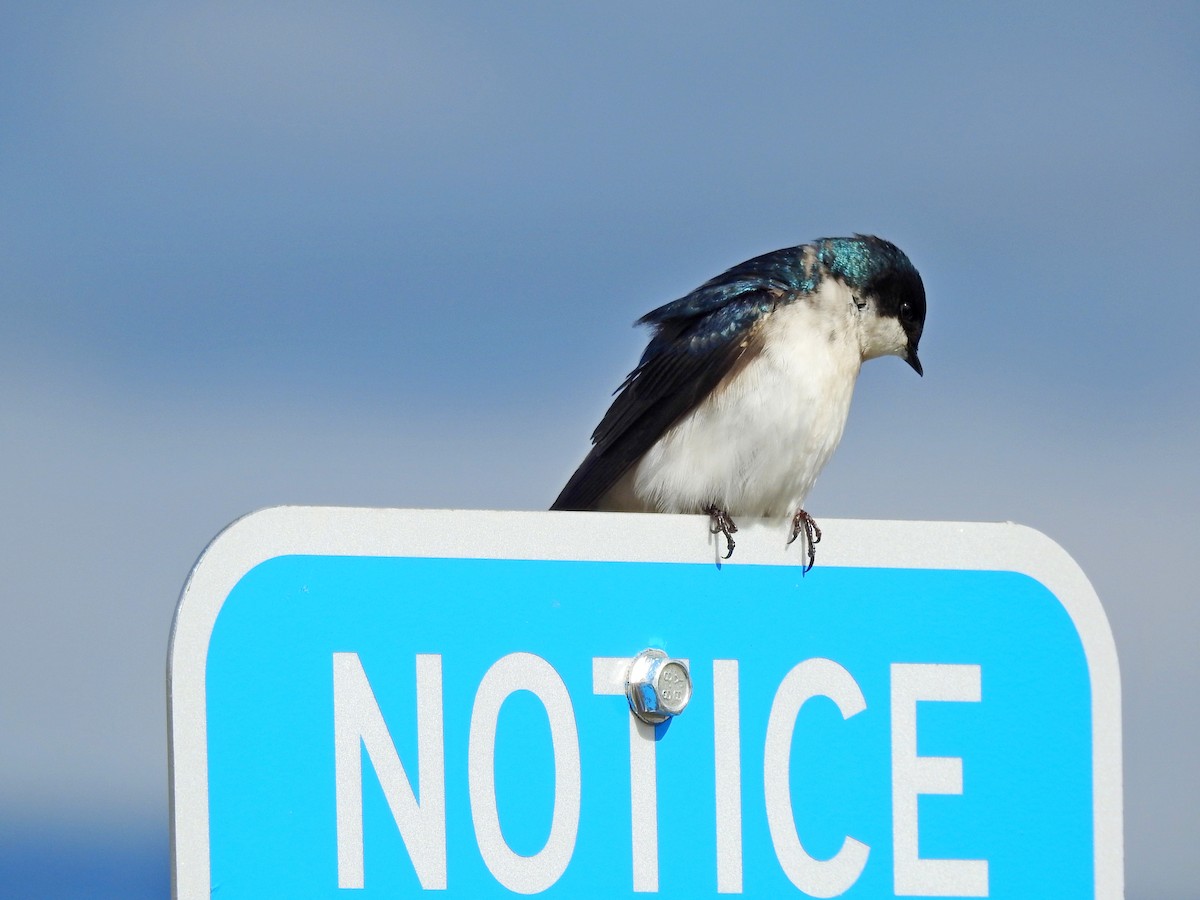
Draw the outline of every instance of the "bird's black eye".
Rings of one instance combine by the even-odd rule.
[[[914,315],[913,305],[909,301],[905,301],[900,304],[899,314],[902,321],[907,322],[913,321]]]

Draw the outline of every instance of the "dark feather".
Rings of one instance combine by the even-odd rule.
[[[667,431],[715,390],[723,380],[757,351],[753,335],[760,320],[782,302],[788,302],[805,288],[801,281],[807,277],[801,262],[802,248],[793,248],[764,255],[736,266],[682,298],[646,314],[638,324],[652,324],[656,330],[637,367],[618,389],[617,396],[593,434],[593,448],[550,508],[562,510],[592,510],[615,484]]]

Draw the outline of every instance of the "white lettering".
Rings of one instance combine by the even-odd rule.
[[[447,882],[443,717],[441,656],[420,654],[416,658],[416,717],[420,803],[416,798],[357,653],[341,652],[333,654],[336,837],[339,888],[364,888],[364,868],[362,793],[362,750],[364,745],[423,890],[444,890]]]
[[[503,657],[487,670],[474,697],[468,737],[468,794],[477,843],[486,866],[499,883],[514,893],[529,894],[548,890],[562,877],[574,853],[581,810],[581,761],[578,729],[570,696],[558,672],[544,658],[520,651]],[[364,888],[363,758],[369,759],[423,890],[446,890],[447,869],[442,660],[440,655],[416,655],[416,791],[401,760],[357,652],[333,653],[333,704],[337,882],[341,889]],[[963,794],[963,758],[918,756],[917,715],[919,701],[980,702],[980,665],[897,663],[891,665],[891,738],[894,889],[896,896],[985,897],[989,895],[989,860],[920,857],[919,796]],[[816,860],[802,846],[791,797],[792,748],[800,710],[812,697],[829,697],[846,720],[867,709],[862,690],[849,671],[833,660],[812,657],[793,666],[777,688],[769,714],[763,754],[765,807],[770,836],[781,867],[793,885],[810,897],[836,897],[854,887],[865,867],[871,848],[847,834],[831,859]],[[496,741],[500,710],[511,693],[529,690],[547,710],[556,782],[549,836],[541,850],[527,857],[513,851],[502,834],[496,791]],[[716,886],[720,894],[743,893],[743,829],[739,661],[735,659],[713,660],[713,735],[715,790]],[[634,892],[658,892],[659,874],[656,729],[629,713],[632,872]],[[593,693],[624,697],[630,657],[594,657]]]
[[[717,884],[718,893],[743,893],[742,815],[739,680],[738,660],[713,660],[714,745],[715,749]]]
[[[895,893],[899,896],[945,896],[984,897],[989,895],[988,862],[982,859],[923,859],[918,856],[918,795],[923,794],[962,794],[962,760],[958,757],[922,757],[917,755],[917,701],[979,702],[981,698],[981,667],[977,665],[925,664],[891,664],[891,685],[894,876]]]
[[[764,757],[764,783],[768,824],[777,857],[787,876],[798,889],[812,896],[826,898],[844,893],[857,881],[866,863],[870,847],[848,835],[838,852],[829,860],[816,860],[805,851],[799,839],[791,803],[790,778],[791,747],[796,719],[803,704],[813,697],[824,696],[834,700],[845,720],[866,709],[865,699],[858,684],[844,667],[829,659],[813,658],[799,663],[786,675],[776,693],[769,716]]]
[[[629,717],[633,891],[638,892],[658,892],[658,879],[657,782],[655,732],[654,726],[641,721],[630,710]],[[593,693],[599,695],[625,695],[625,678],[633,658],[595,657],[593,661]]]
[[[470,805],[480,852],[491,874],[504,886],[515,893],[530,894],[547,890],[562,876],[573,854],[579,824],[581,783],[580,758],[577,727],[571,699],[559,674],[544,658],[519,651],[502,657],[486,671],[477,691],[471,715],[468,749],[468,781]],[[495,741],[500,708],[509,695],[519,690],[531,691],[540,701],[548,714],[555,768],[555,789],[550,834],[542,850],[528,857],[517,854],[507,845],[501,830],[495,790]]]

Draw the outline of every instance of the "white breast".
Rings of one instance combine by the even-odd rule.
[[[735,516],[788,517],[799,508],[842,436],[862,358],[850,296],[844,287],[828,282],[815,298],[799,300],[775,311],[762,323],[762,352],[666,433],[605,499],[603,508],[681,513],[703,512],[712,503]]]

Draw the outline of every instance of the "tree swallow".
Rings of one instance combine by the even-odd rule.
[[[593,447],[552,505],[554,510],[598,510],[709,514],[712,532],[725,535],[728,558],[734,550],[735,515],[791,519],[790,543],[804,530],[810,570],[821,531],[801,505],[842,436],[858,374],[863,361],[888,354],[902,357],[919,375],[924,373],[917,352],[927,310],[923,280],[906,255],[893,244],[875,236],[854,235],[778,250],[738,264],[685,296],[647,313],[636,323],[652,325],[654,332],[639,362],[616,392],[617,396],[592,435]]]

